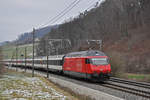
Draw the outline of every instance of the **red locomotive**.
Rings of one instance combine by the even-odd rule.
[[[109,63],[108,58],[105,54],[99,51],[95,51],[91,50],[92,51],[86,51],[70,53],[65,56],[63,60],[64,64],[63,65],[63,73],[68,75],[82,78],[90,79],[94,80],[93,79],[100,81],[104,81],[109,79],[111,71],[111,67]]]

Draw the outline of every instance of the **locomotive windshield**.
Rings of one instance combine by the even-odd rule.
[[[107,65],[108,63],[108,59],[106,58],[92,58],[91,61],[92,64],[95,65]]]

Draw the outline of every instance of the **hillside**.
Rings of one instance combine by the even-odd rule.
[[[53,30],[47,35],[43,38],[41,40],[39,47],[42,52],[43,49],[43,54],[45,48],[43,44],[46,37],[53,38],[70,39],[72,44],[72,48],[70,48],[74,51],[79,50],[83,50],[87,48],[84,44],[84,42],[88,39],[94,39],[103,40],[104,45],[103,46],[103,51],[107,53],[112,59],[112,60],[117,59],[118,63],[122,62],[121,63],[120,67],[124,67],[125,72],[144,73],[149,73],[150,69],[150,59],[149,61],[150,56],[149,53],[150,49],[150,45],[148,45],[150,42],[150,15],[149,11],[150,7],[150,0],[106,0],[98,7],[94,8],[90,11],[82,13],[76,18],[69,22],[67,22],[59,26],[59,28]]]
[[[9,41],[3,41],[5,42],[0,42],[0,46],[2,46],[9,43]]]
[[[37,29],[36,28],[35,34],[35,38],[41,38],[46,34],[47,34],[53,29],[57,28],[58,26],[59,25],[56,25],[52,26],[48,26],[43,28]],[[20,44],[24,44],[32,42],[32,32],[28,32],[30,33],[24,33],[19,36],[18,37],[17,42]]]
[[[32,32],[27,32],[25,33],[21,33],[23,34],[19,35],[17,39],[13,41],[8,41],[0,42],[0,46],[3,46],[8,44],[11,45],[16,45],[16,42],[21,45],[24,44],[28,44],[32,42]],[[36,29],[35,34],[35,38],[41,38],[45,35],[49,33],[52,29],[54,29],[58,28],[59,25],[52,25],[54,26],[49,26],[38,29]]]

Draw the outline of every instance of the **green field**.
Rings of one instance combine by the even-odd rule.
[[[2,47],[2,52],[4,60],[5,59],[11,59],[13,57],[15,60],[16,56],[16,46],[14,45],[6,45]],[[25,47],[27,50],[27,57],[30,58],[32,57],[32,44],[29,44],[25,45],[19,45],[18,48],[18,59],[21,59],[25,57],[22,56],[20,55],[25,55]]]
[[[127,78],[131,80],[142,81],[150,82],[150,74],[126,74]]]

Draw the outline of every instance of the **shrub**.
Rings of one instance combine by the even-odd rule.
[[[125,74],[124,73],[126,63],[123,57],[120,53],[116,52],[108,52],[110,53],[106,53],[108,54],[110,58],[110,62],[112,71],[112,76],[116,76],[119,77]]]

